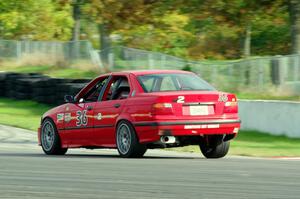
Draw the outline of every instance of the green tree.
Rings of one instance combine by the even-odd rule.
[[[141,25],[149,23],[151,20],[151,7],[153,3],[151,0],[133,0],[129,1],[121,0],[89,0],[87,4],[83,8],[83,10],[89,19],[97,24],[100,35],[100,48],[103,49],[109,47],[110,43],[109,36],[113,31],[122,29],[127,31],[137,25]]]
[[[300,53],[300,1],[298,0],[289,0],[288,2],[289,6],[289,10],[291,26],[291,39],[292,45],[291,52],[294,53]]]
[[[218,57],[222,58],[226,57],[231,58],[237,58],[243,56],[247,57],[251,55],[251,42],[254,35],[259,35],[257,27],[262,24],[265,26],[282,29],[281,26],[285,26],[287,10],[283,0],[253,0],[251,1],[245,0],[192,0],[181,10],[184,12],[189,13],[191,20],[190,27],[193,32],[198,35],[198,44],[191,48],[191,51],[206,49],[205,56],[206,58],[213,57]]]
[[[71,17],[70,12],[71,7],[68,5],[62,6],[55,1],[47,0],[13,0],[15,1],[7,0],[0,0],[0,37],[4,39],[24,39],[47,40],[67,40],[70,38],[73,21]]]
[[[168,13],[165,12],[162,16],[158,17],[154,17],[155,23],[137,26],[129,30],[120,29],[115,31],[115,33],[121,35],[123,39],[120,44],[135,48],[139,48],[167,53],[177,56],[183,57],[187,57],[187,48],[191,45],[194,40],[194,36],[191,32],[186,29],[186,26],[189,22],[189,17],[185,15],[177,13],[176,11],[168,11]]]

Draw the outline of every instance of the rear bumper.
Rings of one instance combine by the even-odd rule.
[[[140,122],[134,123],[135,128],[139,137],[140,142],[144,143],[149,142],[154,142],[160,139],[161,136],[199,136],[215,134],[235,134],[234,137],[237,134],[240,127],[241,120],[237,119],[219,119],[219,120],[183,121],[167,121],[145,122]]]
[[[241,120],[239,119],[229,119],[225,120],[224,119],[220,120],[215,120],[197,121],[169,121],[145,122],[138,122],[134,123],[134,126],[166,126],[191,125],[201,125],[218,124],[240,124],[241,122]]]

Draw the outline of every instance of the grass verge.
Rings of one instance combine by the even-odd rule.
[[[239,100],[240,99],[257,100],[257,99],[264,100],[278,100],[295,101],[300,101],[300,96],[276,96],[268,94],[260,93],[236,93],[236,94]]]
[[[300,139],[288,138],[284,136],[278,136],[270,135],[266,133],[262,133],[254,131],[240,131],[238,135],[231,143],[229,154],[232,155],[248,156],[261,157],[270,157],[287,156],[291,157],[296,156],[300,156]],[[187,152],[195,152],[200,153],[200,150],[198,146],[186,146],[188,147],[176,148],[169,149],[171,150]]]
[[[22,128],[31,130],[36,131],[40,123],[40,120],[43,113],[47,111],[47,110],[52,107],[46,105],[31,101],[19,101],[11,99],[1,98],[0,99],[0,124],[3,124]]]

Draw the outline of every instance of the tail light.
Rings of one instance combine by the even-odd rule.
[[[224,113],[237,113],[238,111],[238,105],[237,100],[235,96],[232,96],[231,100],[230,98],[229,101],[225,102],[224,107]]]
[[[171,103],[156,103],[152,105],[152,109],[153,115],[166,115],[173,114],[173,107]]]

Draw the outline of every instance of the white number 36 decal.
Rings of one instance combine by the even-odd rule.
[[[86,126],[88,122],[88,120],[86,114],[86,110],[82,111],[83,112],[79,111],[75,112],[78,114],[76,114],[77,118],[76,116],[77,119],[76,124],[78,126],[83,126],[81,125]]]
[[[184,102],[185,98],[184,96],[178,96],[177,103],[184,103],[185,101]]]

